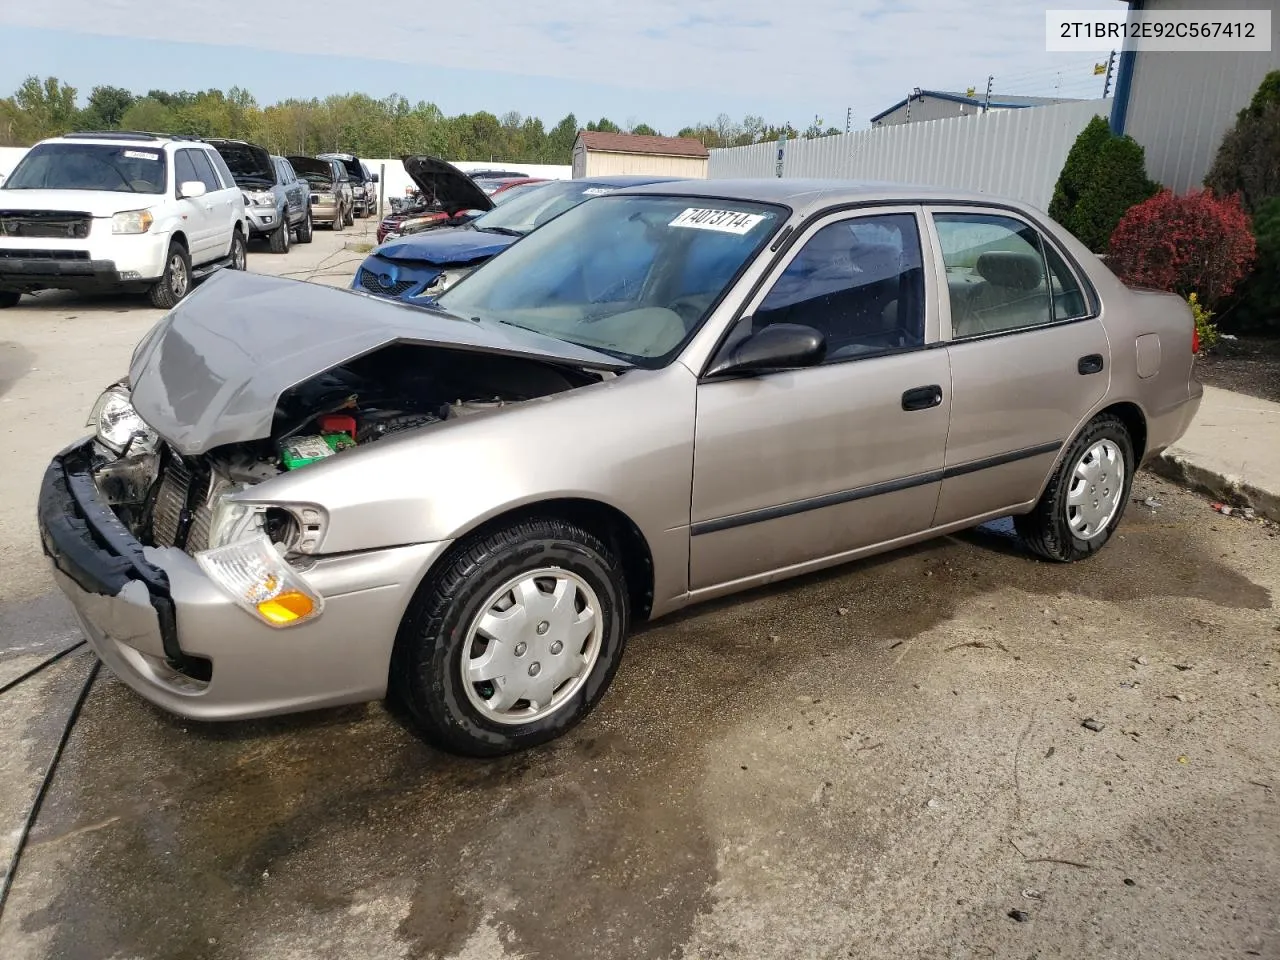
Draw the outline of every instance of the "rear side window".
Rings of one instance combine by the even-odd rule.
[[[924,287],[921,244],[915,215],[906,213],[864,217],[828,224],[811,236],[786,268],[755,313],[753,327],[757,330],[772,323],[797,323],[818,329],[826,338],[828,363],[921,345],[925,338]]]
[[[234,177],[229,167],[219,152],[215,151],[201,151],[211,162],[215,171],[220,178],[224,189],[235,186],[235,182]]]
[[[1042,242],[1052,291],[1054,320],[1068,320],[1087,316],[1089,312],[1088,304],[1077,280],[1061,256],[1051,244]]]
[[[1020,220],[996,215],[939,213],[934,216],[946,270],[952,321],[952,339],[961,339],[1045,325],[1055,320],[1055,309],[1046,280],[1046,267],[1041,237],[1035,229]]]

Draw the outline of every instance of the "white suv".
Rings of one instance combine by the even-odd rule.
[[[243,196],[221,156],[212,146],[195,138],[137,133],[109,132],[72,134],[45,140],[30,148],[0,188],[0,308],[16,305],[22,293],[43,289],[131,289],[148,291],[152,305],[168,309],[184,297],[195,281],[223,266],[242,270],[246,267],[248,226]]]

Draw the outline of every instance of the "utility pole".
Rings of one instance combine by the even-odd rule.
[[[983,110],[984,114],[988,110],[991,97],[993,80],[994,79],[993,75],[989,75],[983,105]]]
[[[852,108],[850,105],[847,109],[846,118],[846,128],[845,133],[847,134],[851,132],[851,122]]]
[[[1110,94],[1117,56],[1117,53],[1114,49],[1110,54],[1108,62],[1104,86],[1103,99],[1107,98]]]

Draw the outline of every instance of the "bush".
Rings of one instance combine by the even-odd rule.
[[[1078,137],[1067,157],[1050,205],[1050,215],[1093,251],[1104,252],[1114,229],[1129,208],[1151,197],[1159,188],[1146,175],[1144,150],[1132,137],[1115,137],[1103,117],[1095,117]]]
[[[1244,209],[1256,214],[1267,199],[1280,194],[1280,71],[1272,71],[1263,81],[1248,107],[1239,112],[1235,125],[1225,134],[1212,166],[1204,181],[1205,186],[1224,196],[1238,192],[1242,194]]]
[[[1216,343],[1219,335],[1217,326],[1211,321],[1216,313],[1205,308],[1199,301],[1198,295],[1193,292],[1187,297],[1188,303],[1192,311],[1196,330],[1201,349],[1208,349]]]
[[[1090,184],[1098,153],[1103,145],[1113,137],[1107,120],[1100,116],[1095,116],[1077,137],[1068,154],[1054,190],[1048,212],[1053,219],[1065,225],[1075,208],[1086,188]]]
[[[1187,298],[1194,293],[1210,310],[1228,296],[1249,272],[1257,253],[1248,215],[1243,211],[1238,195],[1220,199],[1209,190],[1178,196],[1164,189],[1155,196],[1129,209],[1110,238],[1108,265],[1127,284],[1175,292]]]
[[[1253,220],[1257,257],[1255,269],[1240,288],[1240,300],[1234,312],[1233,327],[1245,330],[1264,330],[1280,331],[1280,195],[1264,201]]]

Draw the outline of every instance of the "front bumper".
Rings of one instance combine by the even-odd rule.
[[[358,268],[350,287],[387,299],[409,300],[426,295],[429,285],[435,282],[443,271],[439,268],[427,264],[388,260],[372,254]]]
[[[94,289],[154,281],[163,274],[169,240],[169,234],[111,235],[108,228],[95,221],[88,238],[82,240],[7,238],[0,239],[0,288]]]
[[[278,210],[274,208],[265,208],[246,206],[246,211],[251,235],[258,236],[273,233],[279,226],[283,220]]]
[[[449,543],[416,544],[317,560],[303,575],[326,600],[322,616],[292,628],[273,629],[240,608],[201,570],[193,557],[177,549],[143,546],[100,499],[91,471],[93,443],[86,439],[59,453],[46,469],[39,495],[38,519],[43,548],[53,566],[55,580],[71,602],[85,634],[99,657],[123,682],[152,703],[178,715],[203,720],[242,719],[377,699],[385,695],[391,652],[400,621],[418,583]]]

